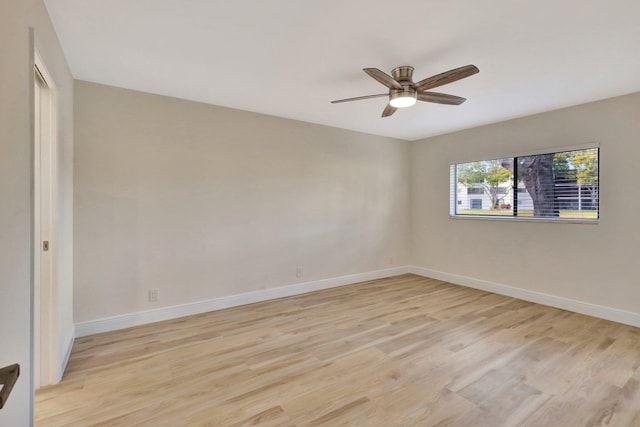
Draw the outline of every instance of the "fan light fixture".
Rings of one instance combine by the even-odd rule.
[[[452,105],[459,105],[465,102],[465,98],[457,96],[435,92],[431,92],[427,90],[463,79],[479,72],[478,68],[472,64],[450,70],[427,78],[415,83],[413,79],[414,68],[410,66],[402,66],[394,68],[389,75],[376,68],[364,68],[363,71],[371,77],[389,89],[388,93],[381,93],[331,101],[331,103],[339,103],[377,98],[388,97],[389,101],[382,113],[382,117],[388,117],[395,113],[398,109],[412,106],[418,101]]]
[[[390,106],[397,108],[403,108],[412,106],[416,103],[416,99],[417,95],[415,90],[409,90],[391,90],[390,97]]]

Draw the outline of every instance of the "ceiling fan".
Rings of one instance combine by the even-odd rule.
[[[467,65],[432,76],[415,83],[412,79],[414,68],[410,66],[402,66],[394,68],[391,76],[376,68],[364,68],[363,71],[389,89],[388,93],[369,95],[331,101],[331,103],[340,103],[388,96],[390,101],[382,113],[382,117],[387,117],[393,114],[397,109],[411,106],[415,104],[416,100],[443,104],[456,105],[462,104],[467,98],[435,92],[427,92],[427,90],[463,79],[479,72],[478,68],[474,65]]]

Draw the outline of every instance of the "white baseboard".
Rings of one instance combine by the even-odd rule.
[[[71,335],[67,343],[62,359],[60,360],[60,364],[57,368],[58,370],[56,374],[56,383],[60,382],[65,371],[70,357],[74,342],[75,336]]]
[[[129,327],[176,318],[253,303],[351,284],[366,281],[373,280],[409,273],[409,266],[404,266],[325,279],[241,294],[144,311],[77,323],[75,325],[75,337],[81,337],[99,333],[112,331]]]
[[[404,266],[295,284],[287,286],[178,305],[105,318],[77,323],[75,327],[75,338],[105,332],[212,311],[320,290],[409,273],[437,279],[456,284],[571,311],[633,326],[640,327],[640,313],[636,313],[560,297],[493,282],[416,266]],[[70,341],[61,371],[64,372],[71,350],[73,337]]]
[[[554,307],[591,316],[629,325],[637,327],[640,327],[640,313],[636,313],[627,311],[547,294],[514,287],[507,285],[444,272],[421,267],[411,266],[408,272],[418,275],[448,282],[511,297]]]

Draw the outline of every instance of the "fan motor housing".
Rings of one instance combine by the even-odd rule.
[[[392,74],[393,78],[403,86],[413,84],[412,78],[414,70],[414,67],[410,66],[401,66],[393,69]]]
[[[402,66],[392,69],[392,77],[404,88],[402,89],[390,89],[389,94],[390,103],[392,106],[400,108],[413,105],[417,98],[417,94],[416,90],[412,88],[413,84],[412,78],[414,67],[410,66]],[[397,98],[403,98],[402,100]],[[393,101],[397,99],[397,101]]]

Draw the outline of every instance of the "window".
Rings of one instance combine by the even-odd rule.
[[[470,209],[473,210],[481,210],[482,208],[482,199],[471,199],[470,202]]]
[[[511,217],[563,220],[597,221],[599,216],[599,148],[580,149],[455,164],[451,165],[451,216],[489,216],[499,218]]]

